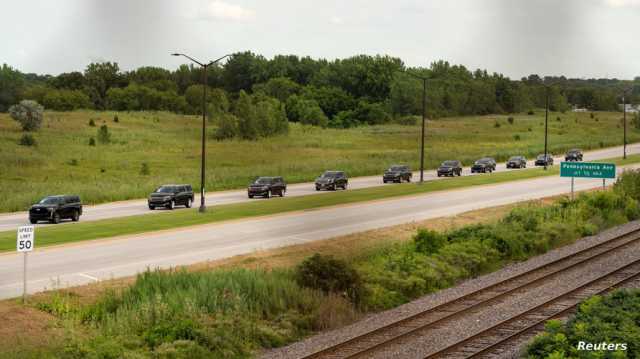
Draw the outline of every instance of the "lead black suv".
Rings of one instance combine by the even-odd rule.
[[[456,175],[461,177],[462,171],[462,166],[460,161],[454,160],[444,161],[441,165],[437,170],[437,177],[446,176],[450,176],[452,177]]]
[[[554,162],[553,156],[551,154],[547,154],[545,159],[545,154],[539,154],[535,161],[535,166],[552,166]]]
[[[489,172],[490,173],[496,170],[496,162],[493,158],[485,157],[487,158],[482,158],[476,161],[472,167],[471,168],[471,173],[485,173]]]
[[[583,159],[583,154],[581,150],[579,149],[572,149],[568,151],[565,156],[565,161],[582,161]]]
[[[286,183],[282,177],[260,177],[248,186],[248,197],[252,198],[255,196],[262,196],[268,198],[276,194],[283,198],[286,192]]]
[[[405,165],[393,165],[383,173],[383,183],[392,182],[396,182],[401,183],[402,181],[411,182],[412,174],[409,166]]]
[[[187,208],[191,207],[194,200],[194,194],[191,185],[185,184],[172,184],[168,185],[163,185],[158,188],[152,193],[150,195],[148,199],[148,205],[150,210],[154,210],[158,207],[164,207],[171,210],[177,205],[183,205]]]
[[[335,191],[337,188],[347,189],[348,181],[346,174],[342,171],[325,171],[322,175],[315,180],[315,185],[316,191],[320,191],[322,189],[330,189]]]
[[[29,220],[32,224],[36,224],[38,221],[45,220],[55,224],[59,223],[63,219],[70,219],[75,222],[78,221],[82,213],[82,204],[79,196],[75,195],[57,195],[55,196],[49,196],[44,198],[36,204],[32,205],[29,211]]]
[[[527,159],[523,156],[514,156],[510,157],[506,164],[506,168],[526,168],[527,164]]]

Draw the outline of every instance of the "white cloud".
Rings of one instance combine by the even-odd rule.
[[[232,4],[218,0],[215,0],[210,3],[206,9],[205,14],[205,18],[211,18],[224,20],[239,21],[244,21],[253,20],[255,17],[255,12],[252,10],[244,8],[238,5]]]
[[[340,25],[344,23],[344,20],[342,18],[335,16],[330,19],[331,24]]]
[[[605,0],[605,2],[608,6],[615,7],[640,7],[640,0]]]

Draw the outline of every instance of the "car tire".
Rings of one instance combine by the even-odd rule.
[[[73,218],[71,218],[73,222],[77,222],[79,221],[79,217],[80,217],[79,213],[77,210],[73,212],[72,217]]]
[[[52,217],[51,222],[54,224],[59,224],[61,219],[59,213],[56,212]]]
[[[31,219],[29,220],[31,224],[36,224],[38,221],[34,219]]]
[[[192,204],[192,198],[188,198],[185,204],[186,209],[187,208],[191,208]]]
[[[170,210],[173,210],[175,206],[175,204],[174,200],[171,200],[167,206],[166,208]]]
[[[155,210],[155,206],[151,205],[148,206],[150,210]]]
[[[271,196],[271,190],[270,190],[266,192],[265,197],[266,198],[270,198]]]
[[[252,199],[254,196],[250,194],[249,193],[248,198]]]
[[[316,191],[320,191],[320,187],[316,186],[315,189]]]

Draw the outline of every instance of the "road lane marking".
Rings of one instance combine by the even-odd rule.
[[[88,275],[84,273],[75,273],[78,275],[89,279],[97,282],[99,281],[99,279],[95,277]]]

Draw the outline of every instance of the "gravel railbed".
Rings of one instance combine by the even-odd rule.
[[[551,251],[523,262],[513,264],[495,272],[462,282],[456,286],[425,296],[411,302],[390,310],[370,315],[355,323],[342,328],[322,333],[285,347],[266,351],[262,353],[262,358],[299,358],[340,343],[351,338],[361,335],[454,299],[522,273],[526,272],[579,250],[585,249],[640,228],[640,221],[634,221],[627,224],[607,230],[595,236],[586,237],[572,244]],[[425,351],[432,351],[436,347],[440,347],[448,342],[447,336],[437,336],[427,342],[415,343],[395,353],[388,353],[387,357],[411,357],[413,353],[421,353]],[[459,327],[453,331],[462,334],[473,332],[475,325],[471,327]],[[593,270],[583,275],[576,275],[576,280],[582,280],[590,275],[598,275],[597,271]],[[489,320],[501,317],[499,312],[485,317]],[[542,299],[537,295],[530,298],[529,302]],[[500,309],[504,304],[508,307],[516,303],[501,303]],[[637,251],[629,251],[628,255],[638,255]],[[564,280],[557,285],[571,283],[571,281]],[[478,324],[484,323],[482,319],[476,318]],[[618,257],[615,262],[620,263]]]

